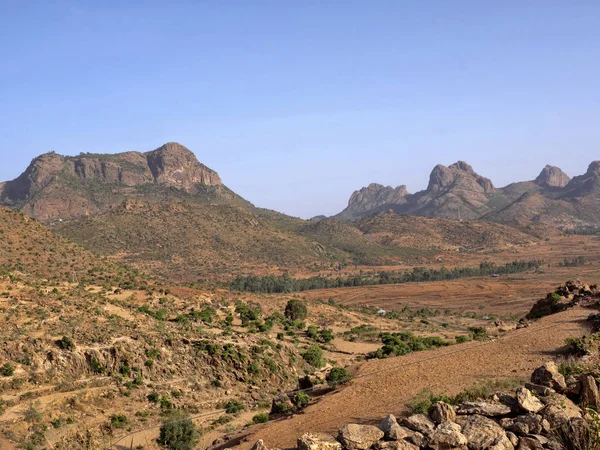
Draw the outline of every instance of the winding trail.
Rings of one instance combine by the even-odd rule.
[[[376,423],[389,413],[398,414],[405,412],[405,403],[425,388],[454,395],[477,381],[484,380],[527,378],[535,368],[554,356],[557,350],[564,346],[565,338],[583,335],[590,330],[586,320],[590,310],[577,307],[565,312],[544,318],[527,328],[513,331],[498,339],[484,343],[474,342],[382,360],[372,360],[361,365],[355,379],[342,389],[325,396],[316,404],[309,407],[302,413],[252,429],[246,440],[235,448],[239,450],[248,450],[256,440],[263,439],[268,448],[286,448],[295,447],[297,438],[307,431],[323,431],[335,433],[341,425],[351,422]]]

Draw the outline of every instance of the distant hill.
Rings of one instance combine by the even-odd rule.
[[[570,179],[560,168],[547,165],[535,180],[514,183],[502,188],[495,187],[491,180],[476,173],[469,164],[460,161],[449,166],[437,165],[431,172],[427,189],[413,194],[407,193],[404,186],[395,189],[374,184],[353,193],[348,203],[348,207],[334,217],[344,220],[354,220],[382,211],[392,211],[396,213],[421,216],[469,219],[486,219],[523,226],[535,223],[571,228],[581,225],[597,225],[599,215],[594,211],[600,211],[600,162],[593,162],[586,174]]]

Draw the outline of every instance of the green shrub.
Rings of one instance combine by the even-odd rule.
[[[323,357],[323,353],[321,349],[317,345],[313,345],[308,347],[302,355],[303,359],[312,366],[317,368],[321,368],[325,366],[325,361]]]
[[[230,401],[225,405],[225,409],[228,414],[234,414],[241,411],[245,410],[245,405],[244,405],[238,401]]]
[[[303,301],[295,299],[291,299],[287,303],[284,314],[287,318],[293,321],[302,321],[306,319],[307,315],[307,306]]]
[[[194,424],[190,418],[181,414],[173,416],[169,421],[162,424],[160,428],[160,433],[157,442],[163,447],[169,450],[193,450],[197,442],[198,434]]]
[[[455,337],[456,343],[459,344],[467,342],[471,340],[470,336],[468,335],[459,335]]]
[[[112,428],[124,428],[129,424],[127,416],[123,415],[111,415],[110,418],[110,424]]]
[[[75,349],[75,344],[73,340],[69,337],[64,335],[61,339],[56,342],[59,348],[66,350],[70,350],[71,351]]]
[[[4,376],[5,377],[9,377],[13,375],[15,370],[13,366],[9,363],[7,362],[1,367],[0,368],[0,375]]]
[[[482,327],[469,327],[468,329],[470,333],[470,337],[474,340],[481,341],[490,339],[486,329]]]
[[[309,404],[310,398],[305,392],[299,392],[295,394],[293,402],[296,408],[302,408]]]
[[[159,394],[156,392],[154,391],[149,394],[148,394],[147,398],[150,402],[155,403],[157,403],[159,400]]]
[[[340,367],[333,367],[327,375],[326,380],[329,384],[335,387],[339,384],[343,384],[349,381],[353,377],[350,373],[346,368]]]
[[[269,418],[269,415],[265,413],[259,413],[254,416],[252,420],[254,424],[264,423],[268,422]]]

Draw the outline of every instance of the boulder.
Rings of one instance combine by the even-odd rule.
[[[428,445],[428,438],[423,434],[419,432],[413,432],[411,435],[406,437],[406,440],[421,448],[427,447]]]
[[[258,440],[253,446],[251,449],[252,450],[268,450],[268,449],[264,443],[264,441],[262,440]]]
[[[519,438],[513,433],[509,431],[507,431],[506,434],[507,437],[510,441],[514,448],[515,447],[517,446],[519,442]]]
[[[435,423],[440,424],[448,422],[454,422],[456,419],[456,412],[452,406],[444,402],[437,402],[432,405],[429,414],[431,418]]]
[[[560,394],[554,394],[544,398],[545,407],[539,413],[549,424],[550,429],[556,429],[559,427],[564,427],[572,419],[581,419],[582,415],[581,410],[569,399],[565,396]]]
[[[494,417],[506,415],[511,413],[511,407],[503,404],[483,402],[465,402],[458,405],[457,409],[457,413],[461,415],[465,415],[466,414],[471,415],[475,414],[490,417]]]
[[[532,437],[522,437],[519,441],[519,445],[516,450],[544,450],[544,448],[542,444],[536,438]]]
[[[386,435],[386,438],[392,440],[401,440],[413,436],[415,432],[405,427],[398,424],[396,424],[391,427],[389,431]]]
[[[529,389],[525,388],[519,388],[516,392],[516,396],[519,406],[524,410],[528,412],[536,413],[544,408],[544,404],[536,397],[532,393]]]
[[[404,418],[401,423],[406,427],[414,431],[417,431],[427,436],[433,432],[435,425],[433,421],[427,416],[423,414],[417,414]]]
[[[597,411],[600,407],[600,396],[596,382],[593,376],[584,374],[579,377],[580,387],[581,387],[580,392],[581,403],[582,407],[586,408],[591,408]]]
[[[527,382],[526,384],[525,382],[525,387],[530,390],[534,393],[538,395],[544,396],[549,395],[556,392],[555,390],[549,387]]]
[[[499,445],[512,450],[512,445],[503,428],[491,419],[480,415],[473,415],[469,416],[458,416],[457,421],[462,427],[462,432],[469,442],[469,449],[473,450],[488,449],[495,445]]]
[[[550,361],[535,370],[531,377],[531,383],[549,387],[559,392],[561,392],[567,388],[564,376],[560,374],[556,363]]]
[[[457,450],[462,449],[467,450],[468,441],[464,434],[461,431],[461,426],[455,423],[449,421],[439,425],[429,437],[429,447],[433,450]]]
[[[384,433],[386,439],[393,440],[400,440],[405,438],[414,432],[398,424],[396,417],[392,415],[387,415],[381,422],[379,427]]]
[[[298,450],[342,450],[342,446],[334,437],[329,434],[325,433],[307,433],[297,440],[297,446]]]
[[[347,424],[340,428],[338,437],[338,441],[348,450],[364,450],[368,449],[376,442],[384,437],[384,432],[375,426],[355,424]]]
[[[541,415],[533,414],[519,416],[513,420],[513,427],[509,430],[519,434],[539,434],[544,430],[543,425],[543,419]],[[514,428],[519,425],[522,427],[526,427],[526,431],[519,433]]]
[[[373,446],[377,450],[419,450],[420,447],[406,441],[402,440],[400,441],[379,441]]]

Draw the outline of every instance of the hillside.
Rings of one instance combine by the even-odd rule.
[[[134,272],[99,258],[88,251],[64,238],[53,233],[45,227],[22,213],[5,208],[0,206],[0,275],[11,273],[16,278],[20,277],[35,280],[46,280],[52,282],[67,282],[100,283],[108,282],[118,285],[126,280],[131,280],[139,277]]]
[[[478,174],[466,162],[460,161],[449,166],[438,165],[432,170],[427,189],[413,194],[407,194],[405,186],[395,189],[374,184],[353,193],[346,209],[334,217],[344,220],[354,220],[382,211],[388,210],[401,214],[431,217],[470,219],[484,219],[534,228],[538,225],[571,228],[597,224],[600,201],[600,162],[593,162],[585,174],[571,179],[558,167],[546,165],[535,180],[512,183],[502,188],[496,188],[489,179]]]

